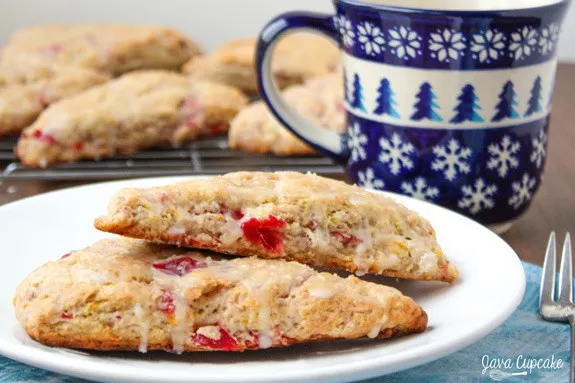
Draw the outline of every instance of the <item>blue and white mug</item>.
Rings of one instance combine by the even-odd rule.
[[[500,231],[505,229],[526,210],[539,187],[546,158],[550,114],[557,60],[556,55],[561,24],[569,2],[553,0],[435,0],[333,0],[336,11],[335,16],[300,12],[286,13],[272,20],[261,32],[257,53],[258,80],[261,94],[274,114],[289,130],[312,146],[345,164],[351,181],[364,186],[396,192],[427,200],[460,212]],[[314,126],[291,109],[279,94],[270,69],[271,54],[279,38],[299,28],[323,33],[340,44],[343,55],[348,133],[342,135]]]

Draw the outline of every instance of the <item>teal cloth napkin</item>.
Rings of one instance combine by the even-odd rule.
[[[569,372],[569,326],[565,324],[547,322],[542,320],[538,313],[538,299],[541,268],[531,264],[523,263],[527,280],[525,296],[519,308],[505,323],[489,335],[466,349],[434,362],[418,367],[386,376],[365,381],[363,383],[438,382],[445,383],[456,382],[497,381],[489,376],[492,370],[500,370],[505,382],[568,382]],[[21,383],[45,382],[50,383],[78,383],[86,381],[57,374],[22,364],[0,356],[0,382]],[[484,365],[493,366],[493,363],[504,363],[504,365],[486,369]],[[505,374],[527,372],[527,375],[513,376]],[[557,366],[559,358],[563,363],[562,367]],[[555,361],[552,365],[551,358]]]

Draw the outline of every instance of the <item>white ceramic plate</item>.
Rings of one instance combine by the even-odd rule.
[[[525,284],[524,272],[517,255],[504,241],[487,229],[462,216],[427,203],[404,197],[391,196],[415,210],[432,222],[445,252],[461,273],[460,281],[453,285],[374,278],[370,280],[392,284],[417,301],[429,314],[429,329],[424,333],[386,341],[362,341],[331,342],[239,354],[217,353],[194,353],[180,356],[158,352],[145,354],[131,353],[92,353],[45,347],[29,338],[14,317],[11,301],[17,284],[29,273],[47,261],[54,260],[71,250],[86,247],[96,240],[109,236],[93,229],[93,219],[104,212],[109,197],[122,186],[146,187],[164,184],[179,180],[174,177],[98,184],[45,194],[0,207],[0,244],[4,271],[0,280],[0,354],[34,366],[87,379],[109,382],[303,382],[335,382],[357,380],[390,373],[426,363],[457,351],[479,340],[500,325],[516,308],[523,296]]]

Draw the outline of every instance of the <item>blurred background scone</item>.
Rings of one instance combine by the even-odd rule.
[[[0,136],[17,134],[34,122],[44,109],[50,105],[66,97],[74,95],[94,86],[110,80],[108,75],[89,69],[68,67],[63,70],[55,72],[49,77],[27,84],[10,84],[0,88]]]
[[[229,134],[229,144],[231,148],[247,152],[285,156],[314,154],[315,150],[300,140],[283,126],[271,113],[262,101],[258,101],[244,108],[232,122]],[[341,75],[333,73],[310,80],[306,84],[293,86],[284,91],[283,95],[287,103],[303,116],[319,126],[343,133],[345,129],[345,118],[343,106],[343,83]]]
[[[31,167],[44,167],[52,163],[104,158],[120,153],[125,154],[152,147],[169,145],[176,146],[199,137],[219,134],[227,131],[229,122],[248,101],[246,96],[236,89],[222,84],[194,81],[176,72],[164,71],[138,71],[124,75],[119,78],[57,103],[44,112],[37,121],[23,132],[17,145],[16,152],[20,160]]]
[[[89,68],[116,76],[129,71],[141,69],[166,69],[175,70],[192,57],[200,53],[200,48],[188,38],[169,28],[153,26],[102,24],[89,24],[87,25],[43,25],[21,29],[13,34],[3,49],[0,64],[0,83],[21,83],[36,79],[50,71],[45,69],[55,65]],[[36,74],[31,80],[30,72]],[[39,66],[42,70],[35,69]]]
[[[310,33],[300,33],[290,34],[280,41],[273,55],[272,64],[277,83],[281,89],[295,84],[300,84],[311,78],[329,73],[339,69],[341,61],[341,55],[336,45],[325,37]],[[258,93],[255,66],[256,39],[244,39],[228,42],[208,55],[195,57],[183,67],[183,71],[195,78],[219,82],[237,87],[248,94],[253,95]]]

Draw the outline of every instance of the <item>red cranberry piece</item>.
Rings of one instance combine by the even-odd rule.
[[[181,257],[173,259],[167,261],[157,262],[153,264],[153,267],[167,274],[183,276],[189,273],[194,270],[207,267],[207,264],[205,262],[194,259],[190,257]]]
[[[56,142],[55,138],[54,137],[39,130],[37,130],[32,133],[32,137],[41,141],[45,142],[49,144],[55,144]]]
[[[163,290],[162,289],[162,294],[159,299],[157,304],[158,308],[159,309],[167,315],[173,314],[175,311],[175,306],[173,302],[173,298],[170,293],[169,291]]]
[[[121,315],[117,314],[113,317],[117,320],[119,320],[123,317]]]
[[[232,219],[233,217],[236,220],[241,220],[244,216],[244,215],[241,209],[236,209],[231,212]]]
[[[196,97],[192,95],[190,95],[183,100],[181,108],[181,113],[183,117],[183,121],[184,125],[189,126],[187,127],[193,128],[197,127],[197,123],[201,115],[201,110],[200,105]]]
[[[245,237],[254,244],[260,245],[266,249],[275,253],[281,253],[283,249],[283,235],[278,229],[283,229],[286,225],[286,222],[271,215],[266,219],[252,218],[242,223],[241,227]]]
[[[201,334],[197,333],[193,335],[192,340],[195,345],[201,347],[207,348],[211,350],[226,351],[239,351],[239,346],[237,341],[225,330],[220,327],[219,330],[220,334],[220,338],[216,340],[207,337]]]
[[[227,131],[228,129],[228,124],[224,123],[220,123],[216,124],[213,124],[208,127],[208,131],[209,130],[211,134],[216,135],[221,134]]]
[[[83,150],[85,145],[84,144],[83,142],[76,142],[78,143],[74,143],[71,147],[72,150],[75,151],[79,152]]]
[[[336,237],[341,241],[343,245],[347,246],[348,245],[355,246],[360,244],[361,240],[355,236],[351,235],[347,235],[343,233],[339,232],[332,232],[332,235]]]
[[[69,257],[69,255],[70,257],[72,253],[70,252],[68,253],[67,253],[60,257],[62,258],[59,259],[64,259]]]
[[[245,341],[245,347],[250,349],[259,348],[259,334],[256,332],[254,332],[250,331],[250,335],[254,338],[250,340],[249,339]]]
[[[67,312],[65,312],[61,314],[61,318],[64,319],[72,319],[73,317],[73,315]]]

